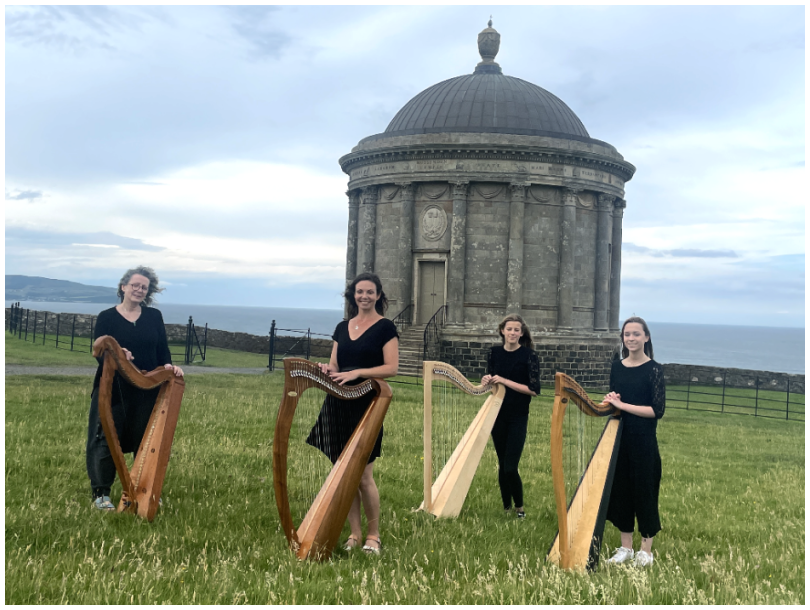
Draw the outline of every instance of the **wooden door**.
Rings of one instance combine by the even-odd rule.
[[[445,305],[445,267],[444,262],[431,262],[428,261],[419,263],[419,279],[418,324],[426,324],[441,306]]]

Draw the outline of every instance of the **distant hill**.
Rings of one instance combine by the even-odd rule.
[[[118,304],[117,289],[112,287],[92,286],[70,281],[52,279],[41,277],[17,275],[5,275],[5,300],[60,302],[117,303]]]

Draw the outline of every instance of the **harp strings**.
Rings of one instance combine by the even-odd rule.
[[[432,480],[434,481],[451,459],[454,451],[486,399],[487,391],[471,394],[459,388],[456,383],[472,390],[472,385],[465,379],[459,380],[442,369],[437,369],[432,380],[432,428],[431,435],[432,457]]]
[[[308,379],[314,379],[311,371],[297,363],[291,374],[294,391],[297,395],[297,403],[291,428],[288,449],[288,494],[292,519],[295,524],[300,524],[305,516],[332,467],[330,460],[318,448],[308,445],[306,441],[320,413],[328,394],[319,387],[308,387]],[[327,411],[322,419],[323,425],[319,431],[325,446],[329,446],[333,440],[331,436],[335,424],[333,412]]]
[[[563,466],[568,514],[568,546],[572,544],[576,532],[576,528],[590,489],[593,484],[593,472],[586,472],[606,421],[605,418],[586,415],[577,405],[577,400],[570,395],[563,423]]]

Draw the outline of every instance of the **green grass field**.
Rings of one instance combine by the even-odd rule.
[[[392,384],[395,396],[385,423],[386,437],[375,471],[381,494],[383,553],[380,557],[337,551],[332,561],[321,564],[298,561],[288,550],[278,522],[271,472],[273,430],[283,375],[211,375],[189,378],[164,490],[164,507],[152,525],[129,515],[93,513],[83,457],[91,377],[15,376],[6,377],[5,571],[6,603],[415,603],[644,603],[805,603],[804,424],[670,409],[658,427],[664,474],[661,493],[662,530],[655,542],[656,563],[649,571],[603,566],[592,575],[566,574],[544,560],[556,530],[548,450],[551,395],[533,400],[529,436],[521,464],[528,517],[522,521],[504,517],[500,505],[495,454],[489,443],[460,518],[438,521],[413,509],[422,501],[421,386]],[[618,532],[607,524],[603,556],[619,544]],[[113,500],[121,493],[116,482]]]

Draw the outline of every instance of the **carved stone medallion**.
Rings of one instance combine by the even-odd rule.
[[[421,222],[422,233],[424,238],[429,241],[437,241],[445,234],[448,224],[446,212],[440,207],[435,205],[430,205],[425,208],[422,215]]]

